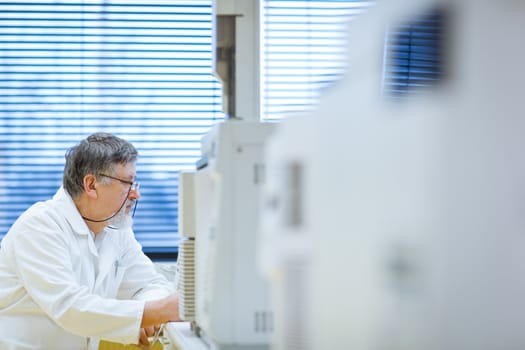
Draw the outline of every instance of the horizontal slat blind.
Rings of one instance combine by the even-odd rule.
[[[421,93],[443,80],[446,70],[444,58],[444,44],[446,28],[446,11],[442,8],[432,9],[404,25],[391,29],[388,34],[385,48],[387,58],[385,62],[383,92],[385,96],[396,99],[403,98],[417,93]]]
[[[184,169],[192,169],[200,154],[200,139],[210,126],[222,118],[220,85],[211,74],[211,0],[104,0],[81,1],[64,0],[60,1],[5,1],[0,3],[0,237],[5,234],[18,215],[36,201],[48,199],[61,184],[65,150],[95,131],[111,132],[132,142],[139,150],[138,174],[142,197],[135,216],[135,233],[146,251],[173,251],[178,243],[177,215],[178,173]]]
[[[286,0],[264,0],[263,13],[263,23],[264,43],[262,120],[275,121],[292,114],[310,111],[317,103],[321,92],[340,78],[346,64],[346,37],[348,20],[362,13],[374,3],[370,1],[333,0],[329,1],[317,0],[308,1]]]

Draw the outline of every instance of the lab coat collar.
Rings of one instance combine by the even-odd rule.
[[[82,217],[75,204],[72,198],[65,190],[62,186],[61,186],[54,196],[53,200],[63,211],[65,218],[69,223],[73,231],[78,234],[83,235],[90,235],[90,231],[89,228]]]

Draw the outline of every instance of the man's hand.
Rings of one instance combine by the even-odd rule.
[[[147,301],[145,304],[143,316],[141,326],[144,330],[148,328],[146,327],[157,326],[164,323],[172,321],[180,321],[179,312],[178,297],[177,293],[164,298],[152,301]]]
[[[160,326],[151,326],[149,327],[141,328],[140,331],[139,339],[139,343],[138,345],[142,347],[145,347],[150,345],[148,337],[150,337],[154,336],[157,331],[159,330]]]

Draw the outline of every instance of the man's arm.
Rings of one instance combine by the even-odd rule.
[[[162,274],[158,273],[152,261],[143,253],[142,248],[131,230],[125,230],[120,233],[120,241],[118,244],[121,248],[121,262],[125,269],[125,273],[119,287],[117,299],[153,300],[157,300],[166,297],[175,291],[174,281],[168,281]]]

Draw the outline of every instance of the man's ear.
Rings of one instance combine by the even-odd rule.
[[[96,188],[97,184],[97,181],[95,176],[91,174],[89,174],[84,177],[83,183],[85,192],[89,197],[96,198],[97,196]]]

